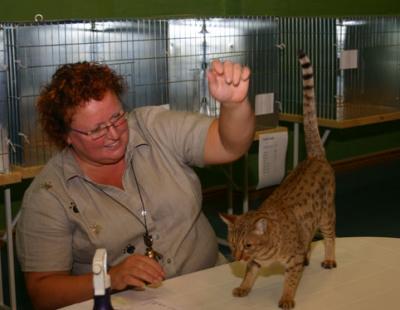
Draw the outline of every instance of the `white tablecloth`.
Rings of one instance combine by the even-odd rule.
[[[326,270],[319,266],[323,258],[323,241],[314,242],[310,265],[306,267],[296,295],[296,310],[364,310],[399,309],[400,283],[400,239],[392,238],[351,237],[351,238],[337,238],[336,252],[338,268],[330,270]],[[240,298],[232,296],[232,289],[239,285],[244,274],[245,268],[243,264],[236,262],[163,281],[162,287],[155,289],[148,288],[143,291],[126,291],[112,296],[112,303],[115,308],[121,310],[135,309],[148,310],[182,310],[261,309],[279,309],[277,305],[282,292],[283,278],[283,268],[278,265],[263,268],[252,291],[248,296]],[[86,301],[63,309],[74,310],[92,309],[93,301]]]

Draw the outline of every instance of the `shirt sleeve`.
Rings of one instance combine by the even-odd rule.
[[[34,189],[30,188],[25,195],[22,204],[20,217],[17,224],[16,233],[16,246],[18,258],[23,272],[31,272],[64,271],[72,269],[72,240],[71,225],[66,215],[61,201],[52,193],[45,188],[38,188]]]
[[[147,132],[151,139],[156,139],[157,143],[161,143],[166,148],[170,150],[184,162],[189,165],[201,167],[204,166],[204,151],[207,134],[213,118],[202,115],[198,113],[167,110],[161,107],[153,107],[140,109],[139,114],[144,123],[142,129]]]

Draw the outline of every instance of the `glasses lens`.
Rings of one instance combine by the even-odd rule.
[[[108,125],[104,124],[93,130],[90,133],[91,138],[94,140],[104,137],[107,133],[110,127],[112,126],[116,128],[120,126],[126,122],[126,112],[122,111],[112,119],[110,120]]]
[[[126,116],[126,112],[122,111],[121,110],[120,114],[118,114],[115,118],[110,121],[111,124],[115,126],[118,126],[122,124],[126,121],[125,114]]]
[[[90,132],[90,137],[94,140],[98,139],[106,135],[108,130],[108,126],[104,126],[106,127],[99,127],[95,129]]]

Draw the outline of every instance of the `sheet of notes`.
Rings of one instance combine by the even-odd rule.
[[[280,183],[285,175],[285,170],[286,154],[288,142],[288,134],[286,130],[285,132],[276,132],[261,134],[259,137],[258,171],[258,183],[256,187],[258,189],[269,186],[275,185]]]

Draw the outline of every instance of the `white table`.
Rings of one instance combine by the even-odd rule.
[[[362,310],[399,309],[398,299],[400,292],[400,239],[390,238],[351,237],[351,238],[337,238],[337,258],[338,268],[331,270],[326,270],[320,267],[320,263],[323,257],[323,246],[321,241],[313,243],[313,248],[310,265],[305,269],[296,297],[296,310]],[[132,309],[151,310],[167,309],[172,310],[216,310],[227,309],[231,310],[242,309],[279,309],[277,305],[282,290],[283,276],[283,269],[276,265],[263,269],[251,293],[246,297],[239,298],[232,296],[231,292],[233,288],[239,285],[244,273],[244,265],[235,262],[164,281],[161,287],[154,289],[148,288],[144,291],[126,291],[112,296],[113,307],[122,310]],[[74,310],[92,309],[93,301],[87,301],[63,309]]]

